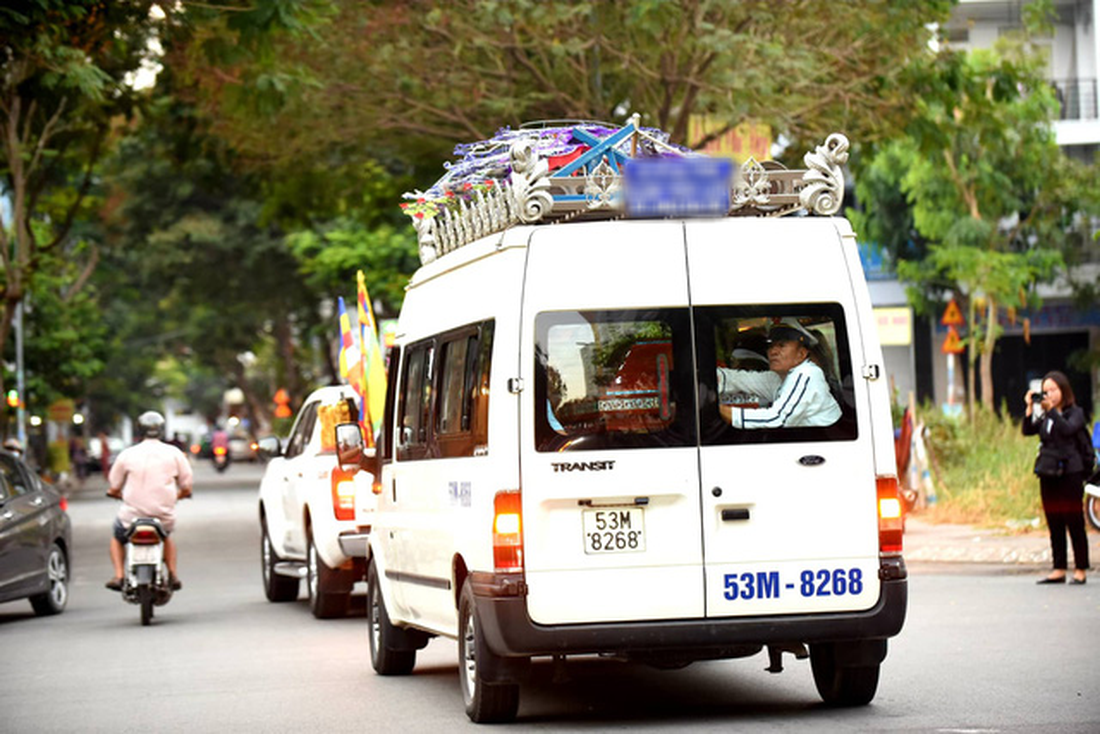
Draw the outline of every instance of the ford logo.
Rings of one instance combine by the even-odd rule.
[[[825,461],[824,457],[817,455],[808,455],[800,458],[798,461],[802,466],[815,466],[823,464]]]

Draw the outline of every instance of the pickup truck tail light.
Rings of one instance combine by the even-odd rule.
[[[349,521],[355,519],[355,494],[356,490],[353,473],[336,468],[331,474],[332,499],[335,518],[340,521]]]

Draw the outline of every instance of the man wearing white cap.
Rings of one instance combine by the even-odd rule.
[[[738,407],[724,404],[719,406],[720,415],[733,427],[743,429],[830,426],[841,418],[841,410],[830,390],[823,370],[809,358],[810,350],[819,341],[794,318],[784,318],[769,329],[767,355],[770,372],[757,372],[718,368],[718,395],[740,392],[753,394],[760,397],[762,403],[771,403],[764,407]]]

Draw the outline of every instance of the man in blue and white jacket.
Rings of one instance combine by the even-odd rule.
[[[756,396],[763,407],[741,407],[725,404],[719,406],[720,415],[733,427],[746,429],[767,428],[828,426],[837,422],[841,416],[841,409],[833,396],[823,370],[809,358],[810,348],[817,344],[817,339],[795,319],[787,318],[770,329],[768,336],[769,345],[767,355],[770,371],[758,372],[718,368],[717,383],[719,396],[735,393],[746,393]]]

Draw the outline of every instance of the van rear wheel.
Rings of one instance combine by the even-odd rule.
[[[458,652],[460,673],[460,682],[467,715],[475,723],[509,722],[514,719],[518,710],[519,698],[519,685],[514,682],[492,681],[487,673],[494,668],[500,668],[504,661],[489,649],[485,641],[476,612],[471,584],[467,582],[463,586],[460,599]]]
[[[411,672],[415,664],[416,650],[398,644],[398,638],[402,637],[402,632],[391,624],[380,589],[376,567],[373,561],[369,565],[367,576],[367,595],[368,639],[371,662],[374,669],[379,675],[405,675]]]
[[[854,707],[868,704],[875,697],[879,676],[880,664],[876,663],[867,665],[842,665],[837,661],[846,658],[844,647],[845,643],[823,643],[810,646],[811,667],[816,688],[825,703],[830,706],[841,707]]]

